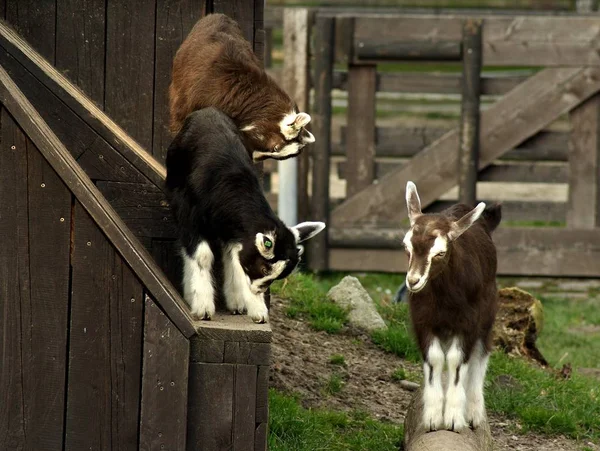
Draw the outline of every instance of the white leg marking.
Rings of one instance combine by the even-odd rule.
[[[444,395],[442,381],[442,375],[445,357],[438,338],[434,338],[427,352],[427,356],[424,365],[424,372],[425,378],[424,382],[423,399],[424,406],[423,415],[423,420],[425,428],[432,431],[442,428],[443,422],[443,413]]]
[[[465,419],[466,405],[466,400],[465,385],[467,382],[468,364],[464,362],[464,355],[459,342],[458,338],[454,338],[446,356],[448,365],[448,386],[446,394],[446,403],[444,415],[444,425],[446,429],[459,432],[468,426]]]
[[[484,394],[483,390],[489,355],[484,349],[482,343],[478,341],[469,360],[469,366],[467,390],[467,422],[472,424],[473,428],[479,427],[485,419],[485,411]]]
[[[262,293],[253,293],[249,279],[242,267],[239,258],[239,253],[243,247],[239,244],[234,244],[226,247],[224,251],[224,266],[225,276],[224,293],[228,309],[233,312],[237,311],[238,313],[246,309],[248,314],[254,322],[260,323],[264,323],[268,321],[268,312]]]
[[[191,258],[183,248],[182,252],[184,263],[184,273],[183,282],[184,298],[190,306],[191,311],[200,319],[211,319],[215,312],[214,291],[212,276],[212,268],[214,257],[212,250],[206,241],[202,241],[197,247]]]

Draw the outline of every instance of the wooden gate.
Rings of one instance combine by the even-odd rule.
[[[460,77],[441,75],[425,77],[414,74],[391,74],[377,71],[380,63],[406,60],[460,61],[464,55],[463,32],[465,21],[475,19],[467,15],[394,15],[317,13],[314,22],[314,85],[313,130],[316,140],[313,150],[311,218],[329,223],[329,237],[316,237],[311,247],[311,263],[314,269],[406,271],[406,260],[401,254],[401,229],[407,223],[404,190],[408,179],[416,182],[424,207],[440,208],[435,201],[458,184],[460,128],[456,127],[433,136],[424,133],[409,135],[405,129],[377,128],[375,112],[376,92],[460,92]],[[568,183],[568,203],[548,205],[507,201],[504,209],[508,217],[518,217],[523,210],[540,212],[544,218],[563,215],[566,227],[502,227],[494,234],[499,253],[499,273],[507,275],[600,276],[600,94],[600,44],[597,38],[599,16],[483,15],[479,18],[482,29],[481,45],[484,66],[525,66],[538,68],[529,77],[482,78],[481,94],[503,95],[480,115],[479,181]],[[348,91],[348,114],[341,147],[332,145],[331,132],[332,88]],[[345,156],[346,199],[333,208],[329,202],[330,159],[336,152]],[[543,129],[566,114],[571,128],[565,132],[548,132]],[[390,161],[390,157],[413,157],[405,163]],[[334,70],[335,64],[346,66],[344,71]],[[531,152],[543,142],[544,151]]]

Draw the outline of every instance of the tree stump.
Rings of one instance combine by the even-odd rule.
[[[492,451],[492,440],[489,425],[487,420],[479,427],[475,430],[467,429],[460,433],[443,430],[432,432],[426,431],[422,422],[423,409],[422,396],[422,391],[418,390],[413,398],[406,414],[404,426],[404,451]]]
[[[536,340],[543,327],[543,310],[541,302],[525,291],[515,287],[499,289],[499,308],[494,326],[494,346],[509,354],[523,356],[537,362],[546,367],[548,363],[536,346]]]

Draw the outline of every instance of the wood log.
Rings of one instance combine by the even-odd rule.
[[[426,431],[423,426],[422,417],[422,411],[423,407],[422,398],[422,390],[417,391],[410,404],[405,418],[404,429],[405,433],[404,440],[404,451],[492,451],[492,441],[489,424],[486,420],[481,426],[474,430],[468,429],[459,433],[443,430],[432,432]]]

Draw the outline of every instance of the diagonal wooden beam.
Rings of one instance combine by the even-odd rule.
[[[493,161],[561,116],[600,90],[600,68],[581,67],[577,68],[552,68],[542,70],[505,95],[481,115],[480,169],[486,167]],[[458,128],[455,128],[417,154],[405,165],[381,178],[377,184],[373,184],[345,201],[332,212],[331,222],[336,228],[350,225],[399,224],[406,216],[404,193],[406,182],[411,179],[418,187],[424,208],[457,184]]]
[[[132,269],[168,316],[186,338],[191,338],[196,332],[189,310],[182,299],[152,258],[135,237],[77,162],[19,89],[4,69],[0,66],[0,102],[6,108],[74,195]]]

